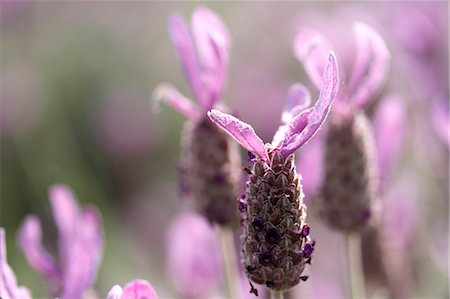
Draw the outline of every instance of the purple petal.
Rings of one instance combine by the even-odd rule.
[[[392,164],[397,158],[400,152],[404,140],[406,121],[406,117],[403,104],[400,99],[394,97],[390,97],[382,100],[375,112],[373,121],[374,125],[375,137],[377,150],[379,171],[382,178],[386,178],[392,168]],[[393,134],[395,134],[395,138],[393,138]]]
[[[327,61],[328,53],[331,48],[323,35],[311,29],[305,29],[296,34],[294,41],[294,52],[297,58],[304,64],[305,70],[310,79],[316,86],[319,90],[321,88],[322,80],[322,74],[325,68],[325,61]]]
[[[222,279],[221,274],[223,270],[220,263],[221,259],[219,242],[217,231],[201,216],[196,213],[189,211],[183,211],[172,220],[167,235],[167,269],[169,274],[181,296],[185,298],[206,298],[210,297],[212,291],[220,285]]]
[[[64,265],[63,291],[60,299],[80,298],[84,292],[92,286],[95,281],[97,270],[101,259],[102,247],[103,247],[100,215],[94,207],[90,206],[84,208],[82,213],[78,221],[78,231],[72,238],[65,254],[66,260],[62,261]]]
[[[175,110],[180,113],[193,120],[197,120],[201,118],[199,108],[191,101],[187,98],[182,95],[176,88],[169,84],[163,84],[165,83],[159,85],[154,91],[152,95],[152,101],[154,105],[154,108],[159,109],[159,102],[164,102],[170,106]]]
[[[222,129],[235,139],[238,143],[242,145],[244,148],[258,156],[265,161],[269,163],[269,158],[262,141],[256,134],[253,128],[248,124],[242,121],[231,115],[221,112],[214,109],[208,112],[208,117]]]
[[[383,201],[382,226],[390,233],[392,228],[395,228],[396,238],[392,240],[399,246],[398,251],[401,252],[410,246],[417,236],[416,233],[418,228],[417,225],[419,218],[419,213],[418,206],[419,202],[417,197],[418,191],[414,180],[415,178],[408,175],[403,175],[389,186],[385,192],[382,199]]]
[[[358,48],[358,52],[354,68],[354,72],[350,81],[350,91],[351,97],[350,102],[354,109],[362,108],[370,99],[383,83],[390,64],[390,55],[385,43],[379,34],[373,29],[363,23],[355,23],[354,30],[356,36]],[[370,46],[370,55],[366,54]]]
[[[172,15],[169,20],[169,33],[182,65],[186,77],[191,87],[193,93],[196,99],[201,105],[205,105],[204,93],[202,90],[199,66],[197,59],[196,51],[193,40],[188,28],[180,15]]]
[[[50,186],[49,191],[49,199],[51,204],[54,220],[60,236],[64,238],[67,237],[69,238],[73,236],[77,228],[78,223],[79,212],[78,205],[76,201],[75,197],[71,189],[67,186],[60,184]]]
[[[283,142],[278,147],[282,150],[291,144],[295,144],[299,140],[301,132],[305,129],[308,123],[308,119],[314,108],[310,108],[304,111],[292,119],[289,123],[284,126],[285,128],[284,137]]]
[[[31,299],[31,295],[28,289],[24,287],[19,287],[17,284],[17,280],[15,274],[12,269],[7,262],[6,251],[6,239],[5,232],[4,228],[0,227],[0,298],[5,299],[14,299],[18,298],[23,299]]]
[[[330,52],[327,65],[322,78],[322,86],[318,100],[313,108],[304,111],[299,115],[296,116],[288,125],[282,147],[281,148],[281,153],[284,157],[288,156],[308,141],[317,131],[326,118],[332,103],[337,93],[339,83],[337,63],[334,53]]]
[[[299,83],[297,83],[290,87],[288,94],[288,99],[283,112],[282,117],[282,123],[286,124],[291,121],[293,117],[294,117],[304,110],[310,105],[311,99],[311,95],[309,91],[306,87]]]
[[[57,266],[54,260],[41,244],[42,235],[40,221],[36,216],[30,215],[32,216],[27,216],[19,232],[18,239],[19,246],[25,255],[28,261],[34,269],[47,279],[52,280],[59,279],[61,275]]]
[[[202,7],[195,10],[192,16],[192,30],[196,45],[200,64],[203,87],[207,93],[203,107],[206,111],[210,110],[218,100],[224,86],[229,57],[230,37],[227,28],[219,17],[213,12],[206,8]]]
[[[125,284],[121,298],[122,299],[156,299],[158,298],[156,293],[152,286],[151,287],[150,283],[144,280],[135,280]]]
[[[273,147],[278,147],[284,139],[287,127],[285,125],[290,122],[293,118],[299,114],[309,106],[311,99],[311,95],[309,91],[306,87],[301,84],[297,83],[292,86],[289,90],[288,95],[288,99],[285,106],[284,110],[282,114],[282,125],[278,129],[273,138],[272,143]]]
[[[122,288],[118,285],[116,285],[112,287],[107,296],[107,299],[120,299],[122,295],[123,292]]]
[[[72,191],[70,188],[62,184],[57,184],[49,187],[49,198],[55,223],[59,233],[58,240],[58,247],[59,259],[62,263],[61,265],[64,270],[66,268],[64,262],[68,259],[67,255],[72,245],[72,241],[75,237],[78,224],[79,226],[79,211],[78,204]]]

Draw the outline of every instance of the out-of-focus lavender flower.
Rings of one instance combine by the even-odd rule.
[[[191,32],[179,15],[173,15],[169,21],[169,32],[197,104],[182,95],[172,86],[165,83],[156,88],[153,95],[154,103],[165,102],[179,112],[190,119],[185,126],[182,142],[183,153],[179,163],[181,195],[192,195],[197,210],[205,216],[210,222],[225,226],[238,224],[236,201],[241,173],[239,170],[240,158],[237,146],[228,136],[211,123],[207,117],[206,112],[217,105],[220,98],[225,84],[229,57],[230,39],[227,29],[220,18],[211,11],[205,8],[197,8],[192,15],[192,28]]]
[[[118,285],[113,286],[108,294],[106,299],[158,299],[156,292],[148,281],[139,279],[135,280],[131,281],[126,284],[123,289]]]
[[[6,252],[6,239],[4,227],[0,227],[0,298],[5,299],[31,299],[31,293],[27,288],[22,286],[18,286],[16,277],[12,269],[7,261]]]
[[[361,23],[355,23],[353,29],[356,42],[356,51],[353,65],[344,65],[341,69],[341,76],[346,84],[339,91],[325,138],[324,175],[320,198],[321,202],[320,213],[323,217],[332,227],[346,231],[350,231],[359,229],[372,220],[378,205],[377,195],[378,181],[374,151],[374,142],[369,121],[362,111],[380,88],[385,79],[390,60],[390,55],[384,42],[377,32],[365,24]],[[322,34],[310,29],[303,29],[297,35],[294,42],[294,50],[297,57],[304,65],[307,73],[313,83],[320,89],[318,78],[323,69],[323,57],[331,44]]]
[[[222,267],[220,257],[220,250],[217,232],[202,216],[190,211],[183,211],[175,217],[170,225],[167,235],[167,269],[170,277],[183,298],[206,298],[219,286],[221,279]]]
[[[189,118],[193,120],[200,120],[207,111],[214,107],[220,98],[225,84],[229,58],[230,39],[228,31],[220,18],[211,11],[203,7],[195,10],[192,16],[192,29],[191,33],[180,15],[173,15],[169,21],[169,31],[174,45],[193,94],[197,102],[196,104],[185,97],[174,87],[168,84],[164,83],[157,87],[154,93],[154,103],[157,104],[161,101],[165,102],[177,111]]]
[[[381,87],[386,78],[386,74],[389,68],[390,60],[390,55],[383,40],[375,30],[363,23],[358,22],[353,25],[353,30],[356,42],[356,53],[354,53],[354,62],[353,66],[347,65],[342,65],[340,69],[340,76],[345,84],[339,91],[334,105],[333,114],[340,114],[341,117],[350,117],[357,111],[365,107]],[[334,45],[324,36],[320,33],[311,29],[303,29],[297,33],[294,43],[294,51],[298,59],[304,64],[306,72],[317,88],[320,88],[320,75],[324,68],[323,62],[328,49]]]
[[[398,7],[387,7],[378,11],[383,26],[385,26],[387,32],[395,42],[395,44],[402,53],[396,60],[399,60],[397,64],[401,68],[403,78],[411,91],[411,98],[419,100],[424,107],[429,105],[431,99],[438,95],[443,94],[448,95],[448,83],[449,77],[448,64],[449,60],[448,55],[448,12],[446,4],[437,2],[415,2],[410,5]],[[402,17],[408,14],[408,18]]]
[[[382,211],[380,224],[378,227],[370,228],[363,236],[363,249],[362,247],[364,272],[366,276],[366,281],[369,287],[373,287],[381,285],[387,287],[389,293],[392,298],[407,298],[411,296],[414,284],[412,260],[415,253],[410,250],[417,241],[416,234],[418,226],[418,221],[419,217],[416,198],[417,190],[414,186],[410,177],[402,177],[402,178],[386,186],[382,198]],[[392,234],[392,228],[395,228],[395,234]]]
[[[373,121],[377,154],[378,169],[382,181],[388,178],[391,172],[393,164],[398,158],[404,142],[406,127],[406,121],[405,108],[401,99],[396,96],[387,96],[382,99],[373,116]],[[394,133],[395,138],[392,137]]]
[[[94,206],[86,205],[80,209],[71,190],[66,185],[54,185],[48,190],[54,219],[58,232],[58,258],[56,259],[43,247],[41,225],[39,219],[34,215],[27,216],[23,223],[18,236],[19,245],[31,265],[42,277],[46,282],[49,295],[63,299],[72,299],[81,298],[84,292],[90,288],[95,281],[97,269],[101,260],[103,245],[100,214]]]
[[[241,197],[239,205],[243,227],[242,242],[244,267],[249,278],[257,284],[265,284],[270,290],[283,292],[298,284],[300,280],[306,281],[308,277],[301,274],[311,261],[315,243],[310,237],[310,228],[306,223],[306,207],[303,202],[303,194],[299,176],[295,169],[293,153],[312,138],[325,120],[338,89],[339,80],[336,59],[333,53],[329,53],[328,63],[323,73],[319,99],[312,108],[308,108],[310,100],[310,95],[306,88],[299,84],[293,85],[289,91],[288,98],[282,117],[282,124],[274,135],[272,142],[265,145],[250,125],[230,115],[214,109],[207,113],[211,120],[249,151],[253,165],[248,171],[250,175],[245,195]]]

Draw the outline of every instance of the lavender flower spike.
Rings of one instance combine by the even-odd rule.
[[[338,89],[338,77],[336,60],[334,54],[330,53],[327,66],[322,77],[322,88],[319,99],[312,108],[304,109],[308,100],[308,94],[301,85],[295,85],[289,92],[287,110],[283,115],[283,120],[288,122],[281,125],[272,143],[264,145],[251,126],[228,114],[215,110],[208,112],[210,119],[239,142],[245,148],[256,155],[252,160],[253,165],[247,185],[246,192],[240,201],[240,208],[243,228],[242,241],[244,267],[249,278],[257,284],[263,284],[268,288],[275,291],[284,291],[307,279],[303,272],[305,268],[311,261],[315,243],[310,237],[310,228],[306,223],[306,207],[303,202],[303,193],[301,183],[301,178],[295,169],[294,157],[293,153],[310,139],[320,127],[327,115]]]
[[[325,137],[324,176],[319,198],[321,202],[320,213],[326,222],[333,227],[347,232],[358,230],[371,221],[378,212],[379,208],[379,199],[377,195],[379,178],[377,172],[374,149],[375,145],[370,122],[362,111],[374,97],[385,81],[390,62],[390,55],[386,45],[380,35],[366,24],[359,22],[354,24],[353,29],[356,42],[356,51],[352,48],[341,49],[352,54],[355,62],[351,65],[341,65],[342,77],[349,78],[349,84],[339,91]],[[309,30],[302,30],[298,34],[294,43],[294,50],[298,58],[303,64],[312,82],[317,85],[317,73],[322,67],[321,57],[329,43],[325,37],[319,33]],[[342,43],[337,46],[348,46]]]
[[[18,298],[23,299],[31,299],[31,295],[29,290],[25,287],[17,285],[17,280],[15,275],[12,269],[7,262],[6,255],[6,250],[5,229],[2,227],[0,227],[0,298],[5,299],[14,299]]]
[[[176,88],[169,84],[165,83],[160,84],[153,93],[153,102],[158,104],[162,101],[166,103],[189,119],[184,128],[182,143],[183,152],[180,161],[180,177],[181,195],[185,197],[192,196],[197,211],[205,216],[210,222],[225,226],[238,224],[238,217],[236,201],[238,186],[241,174],[238,169],[240,165],[240,158],[237,145],[208,119],[206,112],[217,105],[225,85],[229,59],[230,37],[224,24],[216,14],[205,8],[196,8],[192,15],[192,27],[188,27],[179,15],[173,15],[169,21],[169,32],[196,103],[183,96]]]
[[[118,285],[113,286],[107,295],[107,299],[156,299],[158,298],[156,293],[152,286],[145,280],[137,279],[127,283],[123,289]]]
[[[53,185],[49,190],[49,194],[53,215],[58,232],[58,259],[54,259],[41,244],[42,240],[41,224],[38,218],[33,215],[27,216],[20,230],[18,237],[19,245],[31,266],[39,273],[46,282],[49,295],[63,299],[72,299],[81,298],[84,292],[90,288],[95,281],[97,269],[101,259],[103,245],[100,214],[95,207],[89,205],[79,208],[73,194],[69,188],[64,185]]]

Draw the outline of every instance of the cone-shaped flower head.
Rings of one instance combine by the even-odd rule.
[[[185,211],[177,215],[172,222],[167,233],[167,265],[168,273],[183,298],[208,298],[213,290],[219,286],[222,272],[220,260],[220,250],[217,232],[203,217],[194,212]]]
[[[237,147],[228,136],[211,123],[207,117],[206,112],[217,105],[220,98],[225,84],[229,58],[230,39],[227,29],[219,17],[211,11],[203,7],[195,10],[192,16],[192,25],[191,32],[180,15],[173,15],[169,21],[169,32],[182,66],[196,103],[185,97],[171,85],[164,83],[157,87],[153,95],[154,103],[165,102],[179,112],[189,118],[184,128],[182,143],[183,151],[180,163],[180,185],[182,189],[182,194],[190,194],[194,199],[197,210],[212,222],[224,225],[232,223],[238,223],[238,217],[235,199],[237,195],[237,185],[241,175],[237,170],[240,164],[240,159]]]
[[[378,202],[377,196],[378,178],[375,162],[375,152],[372,129],[368,120],[362,111],[382,85],[385,79],[389,64],[390,56],[384,42],[375,30],[362,23],[355,23],[353,28],[356,41],[356,51],[353,67],[340,68],[346,72],[340,76],[347,79],[348,85],[340,89],[336,99],[336,103],[325,139],[325,165],[323,182],[320,198],[322,202],[320,212],[326,222],[336,229],[347,231],[357,230],[370,221],[377,210]],[[325,50],[329,47],[328,42],[324,36],[312,30],[303,30],[298,33],[295,42],[295,52],[299,60],[302,61],[309,76],[316,85],[318,76],[323,68],[323,58]]]
[[[118,285],[113,286],[108,294],[106,299],[157,299],[158,297],[155,291],[148,281],[139,279],[131,281],[126,284],[123,289]]]
[[[310,227],[305,223],[306,213],[306,207],[303,202],[303,194],[299,174],[295,171],[294,152],[311,138],[317,131],[325,120],[338,89],[338,78],[336,58],[331,52],[322,79],[322,87],[318,101],[312,108],[306,109],[309,103],[309,93],[302,85],[295,85],[290,89],[286,108],[282,118],[283,123],[275,134],[272,143],[264,145],[251,126],[230,115],[214,110],[208,113],[212,121],[238,141],[242,146],[255,156],[252,160],[253,164],[247,184],[246,192],[240,201],[240,207],[243,228],[242,241],[244,267],[250,279],[258,284],[264,284],[270,289],[278,291],[284,291],[294,286],[307,277],[302,274],[306,264],[310,263],[315,244],[309,237]]]
[[[405,253],[413,240],[414,231],[413,227],[417,220],[415,208],[416,200],[416,192],[410,178],[394,181],[392,175],[392,169],[401,153],[406,130],[406,117],[401,97],[389,96],[382,99],[374,113],[373,120],[377,153],[378,166],[380,177],[380,196],[382,204],[382,211],[379,225],[370,227],[362,232],[362,248],[363,267],[366,283],[369,288],[378,288],[382,286],[386,287],[392,298],[405,298],[410,297],[412,274],[410,263],[411,255]],[[396,227],[396,233],[392,234],[391,227]],[[395,138],[392,138],[392,132],[395,132]]]
[[[15,274],[10,266],[7,261],[6,256],[6,239],[4,227],[0,227],[0,298],[5,299],[14,299],[18,298],[23,299],[31,299],[31,295],[29,290],[25,287],[21,286],[18,286],[17,281]]]
[[[81,298],[84,292],[91,287],[95,280],[98,267],[101,259],[103,246],[100,214],[94,206],[86,205],[80,209],[72,192],[69,188],[63,185],[54,185],[48,190],[53,214],[58,233],[58,242],[57,247],[59,256],[56,260],[42,245],[42,234],[40,220],[34,215],[27,216],[23,223],[18,236],[19,245],[31,265],[46,281],[50,296],[65,299],[74,299]]]

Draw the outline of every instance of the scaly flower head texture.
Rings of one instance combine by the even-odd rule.
[[[309,93],[302,85],[295,85],[290,89],[286,109],[282,117],[283,124],[279,128],[274,137],[272,143],[264,145],[251,126],[228,114],[215,110],[208,112],[210,119],[231,136],[254,156],[253,163],[245,194],[240,200],[239,208],[241,212],[243,231],[241,238],[243,251],[243,264],[249,279],[258,284],[264,284],[267,288],[277,291],[284,291],[298,284],[300,280],[306,280],[308,276],[302,275],[306,265],[310,263],[315,243],[310,237],[310,229],[306,222],[306,207],[303,202],[303,194],[299,174],[296,172],[293,153],[310,139],[317,131],[325,120],[338,89],[338,75],[336,58],[331,52],[322,79],[322,88],[318,100],[312,108],[306,109],[309,102]]]
[[[113,286],[109,292],[106,299],[158,299],[156,292],[153,288],[148,281],[140,279],[136,279],[129,282],[125,285],[123,289],[118,285]]]
[[[238,218],[236,200],[241,173],[239,172],[240,158],[237,145],[208,119],[206,112],[216,106],[224,88],[229,58],[230,39],[227,29],[219,17],[207,8],[201,7],[193,11],[191,31],[179,15],[173,15],[169,21],[169,32],[196,103],[188,99],[172,86],[164,83],[157,87],[153,95],[153,100],[156,104],[162,101],[166,103],[189,119],[184,128],[182,142],[182,153],[179,166],[180,176],[181,196],[192,196],[196,209],[212,223],[223,225],[238,225]]]
[[[341,67],[341,76],[348,84],[339,90],[325,139],[324,170],[324,177],[319,197],[321,202],[320,213],[328,224],[337,229],[345,231],[352,231],[360,229],[374,219],[379,209],[378,188],[378,177],[376,161],[375,144],[370,122],[362,111],[374,97],[384,82],[390,61],[390,54],[381,36],[373,29],[367,25],[359,22],[354,24],[353,29],[356,42],[356,51],[353,66]],[[323,69],[323,53],[330,43],[324,36],[314,30],[306,29],[299,32],[296,37],[294,44],[294,50],[298,59],[304,64],[307,73],[314,84],[318,86],[318,75]]]
[[[59,254],[57,259],[51,256],[49,252],[42,246],[42,234],[40,220],[34,215],[27,216],[22,225],[18,237],[18,243],[30,264],[42,277],[46,282],[49,295],[63,299],[74,299],[81,298],[84,292],[92,286],[95,280],[97,271],[102,255],[103,244],[101,224],[101,216],[95,207],[90,205],[79,207],[71,190],[66,185],[53,185],[49,190],[49,195],[52,211],[58,234],[58,240],[57,249]]]
[[[23,299],[31,299],[31,295],[29,290],[25,287],[21,286],[18,286],[16,277],[12,269],[8,263],[6,257],[6,242],[5,229],[0,226],[0,298],[5,299],[14,299],[18,298]]]

